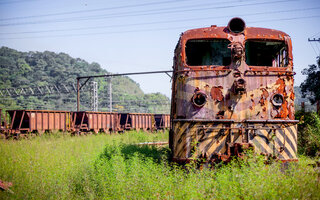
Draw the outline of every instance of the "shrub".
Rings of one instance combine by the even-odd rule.
[[[296,119],[299,119],[300,121],[298,125],[298,153],[301,154],[314,157],[316,156],[320,156],[320,120],[319,115],[318,115],[314,112],[308,112],[298,111],[296,115]]]

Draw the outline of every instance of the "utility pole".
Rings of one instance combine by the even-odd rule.
[[[91,84],[90,96],[91,98],[91,110],[94,111],[98,111],[98,85],[96,81],[92,81]]]
[[[316,39],[317,38],[310,39],[309,37],[308,40],[310,42],[320,42],[320,38]]]
[[[319,42],[320,44],[320,38],[308,38],[308,42]],[[315,52],[317,54],[315,49],[311,43],[311,46]],[[317,46],[316,44],[316,46],[318,49],[319,51],[319,48]],[[320,51],[319,54],[320,56]]]
[[[80,109],[80,78],[77,77],[77,110],[79,113]]]
[[[317,100],[316,105],[317,112],[320,116],[320,100]],[[311,42],[320,42],[320,38],[314,38],[312,39],[308,38],[308,41]],[[320,51],[319,54],[320,56]]]
[[[110,77],[109,87],[110,95],[109,94],[110,106],[110,113],[112,110],[112,88],[111,77],[118,76],[138,75],[151,74],[165,73],[169,76],[171,77],[168,73],[174,72],[171,70],[169,71],[157,71],[139,72],[128,73],[118,74],[105,74],[89,76],[83,76],[77,77],[77,111],[80,111],[80,91],[83,86],[92,78]],[[80,79],[86,79],[82,85],[80,87]]]
[[[112,112],[112,79],[113,78],[109,77],[109,112]]]

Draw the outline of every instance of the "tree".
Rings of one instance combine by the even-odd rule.
[[[307,68],[303,69],[302,74],[307,76],[306,80],[302,83],[301,84],[300,86],[302,94],[303,97],[307,97],[310,101],[312,104],[317,103],[317,111],[319,114],[320,108],[320,57],[317,57],[317,64],[309,65],[309,68]]]
[[[63,53],[58,54],[50,51],[40,52],[20,52],[16,50],[5,47],[0,47],[0,90],[10,88],[33,87],[37,87],[63,84],[68,85],[75,84],[76,77],[89,75],[104,74],[109,73],[98,64],[94,62],[90,64],[86,61],[79,58],[73,58],[67,54]],[[162,101],[170,102],[168,98],[161,94],[151,94],[145,95],[138,83],[128,77],[125,76],[121,77],[116,77],[112,78],[112,98],[114,103],[118,104],[119,108],[126,112],[151,112],[155,111],[169,113],[169,105],[161,105]],[[69,94],[60,94],[56,93],[32,96],[15,96],[9,97],[0,95],[0,109],[6,110],[15,109],[26,109],[75,110],[76,93],[71,90]],[[97,81],[99,86],[99,108],[103,111],[109,111],[109,81],[105,78],[97,78],[93,81]],[[89,84],[86,84],[81,93],[81,109],[86,110],[90,108]]]

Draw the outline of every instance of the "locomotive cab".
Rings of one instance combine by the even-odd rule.
[[[172,92],[171,125],[169,140],[173,160],[182,163],[188,162],[195,159],[204,158],[209,162],[229,161],[232,156],[240,156],[243,149],[251,147],[258,153],[271,157],[275,157],[285,162],[297,160],[297,120],[294,120],[294,102],[292,48],[290,36],[283,32],[271,29],[248,27],[241,18],[232,18],[226,27],[218,27],[214,26],[186,31],[181,36],[175,50]]]

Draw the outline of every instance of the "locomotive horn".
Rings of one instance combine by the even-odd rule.
[[[237,18],[233,18],[229,21],[228,25],[228,28],[231,32],[236,33],[242,33],[244,30],[246,26],[244,20],[240,18],[236,17]]]

